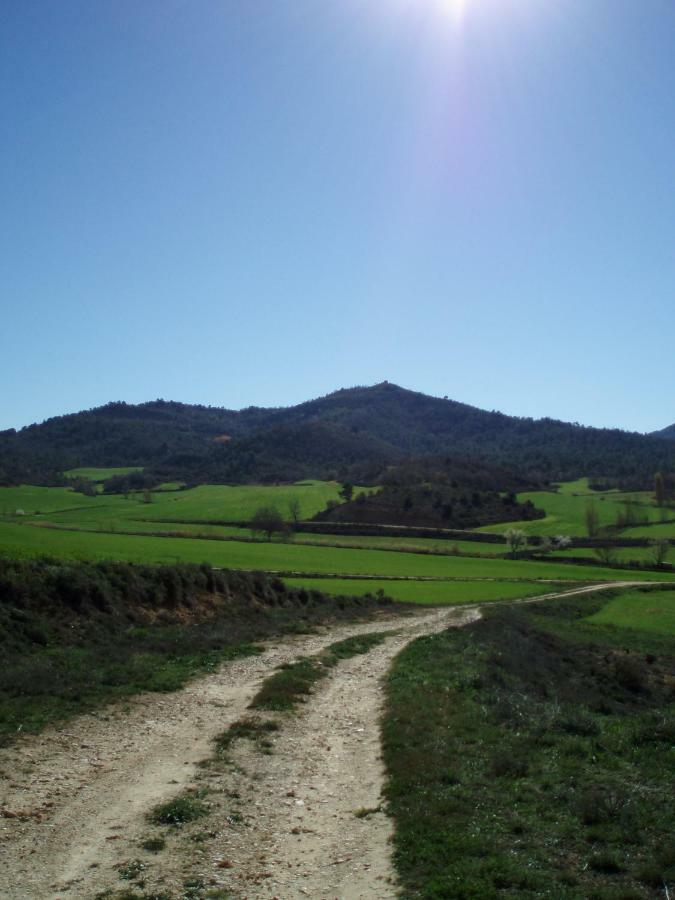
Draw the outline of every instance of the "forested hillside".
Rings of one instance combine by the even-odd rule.
[[[266,409],[253,407],[238,411],[158,400],[138,405],[115,403],[0,434],[0,479],[5,483],[48,480],[57,472],[76,466],[144,466],[160,478],[199,482],[243,482],[289,480],[308,477],[335,477],[366,481],[381,480],[389,465],[440,456],[460,466],[467,462],[514,471],[531,481],[564,480],[583,474],[602,477],[638,477],[650,482],[655,471],[670,472],[675,469],[675,445],[662,437],[580,426],[549,419],[534,420],[485,411],[448,399],[435,398],[387,383],[342,390],[294,407]]]

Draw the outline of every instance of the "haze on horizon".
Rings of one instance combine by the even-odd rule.
[[[7,0],[0,32],[0,96],[4,125],[0,153],[0,288],[3,300],[0,365],[4,387],[0,428],[16,427],[119,399],[134,403],[161,398],[229,407],[292,405],[342,387],[383,381],[509,414],[650,432],[675,422],[673,335],[675,331],[675,104],[675,6],[667,1],[595,0],[348,0],[330,5],[291,0],[265,7],[245,2],[189,4],[181,0],[103,3]]]

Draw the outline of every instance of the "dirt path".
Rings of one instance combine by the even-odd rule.
[[[201,890],[227,889],[236,898],[382,898],[395,896],[388,847],[390,822],[379,810],[383,771],[379,756],[380,681],[395,655],[413,638],[476,619],[481,613],[476,606],[427,611],[408,619],[397,618],[335,628],[316,635],[281,640],[268,646],[260,656],[237,661],[171,695],[144,695],[121,707],[77,719],[63,729],[53,729],[0,752],[0,896],[9,900],[86,900],[101,892],[131,887],[123,878],[130,861],[140,860],[147,889],[170,898],[209,896]],[[262,679],[277,666],[351,635],[389,629],[398,632],[367,654],[340,663],[298,715],[284,717],[270,756],[244,740],[235,745],[232,765],[200,768],[200,763],[213,756],[212,738],[243,716]],[[162,830],[167,850],[153,855],[140,847],[144,839],[159,834],[145,820],[148,810],[188,789],[207,788],[211,814],[202,822],[178,831]]]
[[[145,819],[146,811],[195,784],[199,762],[212,755],[212,739],[244,714],[261,681],[273,668],[302,654],[314,654],[332,642],[351,635],[392,628],[403,630],[388,656],[377,657],[383,667],[402,644],[416,635],[441,628],[458,613],[449,609],[417,615],[411,619],[393,618],[360,625],[342,626],[317,635],[285,639],[271,644],[260,656],[238,660],[170,695],[142,695],[124,707],[78,718],[63,729],[53,729],[0,752],[0,830],[0,896],[4,898],[90,898],[107,888],[125,888],[116,867],[130,859],[144,858],[162,873],[171,897],[182,884],[173,871],[185,868],[173,858],[152,857],[140,849],[140,841],[151,831]],[[376,739],[376,718],[369,729],[369,740]],[[383,673],[384,668],[374,668],[371,686],[376,689],[375,676]],[[351,681],[346,668],[340,667],[340,680]]]

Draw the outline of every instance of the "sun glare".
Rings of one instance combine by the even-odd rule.
[[[454,19],[456,21],[461,21],[463,18],[466,10],[467,0],[436,0],[436,1],[442,12]]]

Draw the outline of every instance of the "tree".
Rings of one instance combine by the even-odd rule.
[[[301,507],[300,500],[296,497],[291,497],[288,502],[288,510],[291,521],[294,527],[298,526],[300,519]]]
[[[652,560],[657,567],[661,567],[665,563],[670,552],[670,543],[668,539],[657,539],[650,541],[649,545],[651,549],[651,556]]]
[[[589,537],[594,537],[597,535],[599,528],[599,515],[595,503],[591,501],[586,504],[585,517],[586,530]]]
[[[354,492],[354,485],[349,482],[344,482],[341,489],[339,493],[340,497],[342,497],[345,502],[351,502]]]
[[[613,546],[608,544],[604,544],[595,548],[596,555],[602,563],[609,566],[613,565],[616,559],[616,548]]]
[[[527,544],[527,536],[525,532],[520,529],[512,528],[506,531],[504,536],[509,545],[512,557],[515,557],[520,549]]]
[[[253,534],[265,534],[269,542],[274,534],[284,532],[284,521],[276,506],[264,506],[258,508],[254,513],[249,522],[249,528]]]
[[[570,537],[566,535],[560,534],[561,535],[556,535],[551,538],[551,543],[552,549],[557,550],[563,550],[567,548],[571,545],[572,541]]]
[[[661,472],[657,472],[654,477],[654,492],[656,505],[662,508],[665,504],[666,498],[666,488],[664,476]]]

